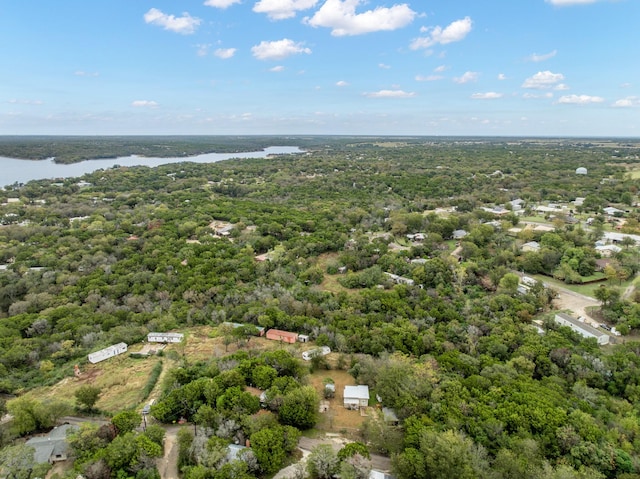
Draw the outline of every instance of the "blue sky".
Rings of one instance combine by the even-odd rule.
[[[222,134],[504,135],[509,136],[640,136],[640,0],[413,0],[402,2],[379,0],[83,0],[0,0],[0,134]]]

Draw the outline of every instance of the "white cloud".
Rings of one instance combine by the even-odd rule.
[[[332,29],[331,34],[335,36],[346,36],[357,35],[380,31],[393,31],[404,27],[412,22],[417,14],[406,4],[397,4],[390,7],[380,7],[360,13],[356,13],[356,7],[366,2],[362,0],[326,0],[320,9],[311,17],[304,18],[304,22],[314,27],[326,27]]]
[[[231,58],[235,55],[236,49],[237,48],[219,48],[214,51],[214,55],[219,58],[223,59],[227,59]]]
[[[312,8],[317,4],[318,0],[260,0],[253,6],[253,11],[257,13],[266,13],[271,20],[280,20],[295,17],[297,11],[306,10]]]
[[[534,53],[528,57],[527,56],[527,61],[536,62],[541,62],[547,60],[556,56],[557,54],[557,50],[554,50],[550,52],[545,54],[538,54]]]
[[[479,75],[477,72],[466,71],[462,76],[453,78],[454,83],[463,84],[471,82],[476,81]]]
[[[79,71],[74,72],[75,77],[76,76],[87,77],[98,77],[99,75],[100,74],[96,72],[90,73],[92,72]]]
[[[428,28],[420,31],[428,33],[428,36],[414,39],[410,44],[410,48],[414,50],[428,48],[434,45],[439,44],[443,45],[463,40],[472,29],[472,21],[470,17],[466,17],[463,19],[455,21],[443,29],[442,27],[438,26],[432,28]]]
[[[495,92],[488,92],[484,93],[475,93],[471,95],[472,100],[473,99],[496,99],[500,98],[504,95],[503,94]]]
[[[442,80],[444,77],[440,75],[430,75],[426,76],[420,75],[416,75],[415,80],[418,81],[422,82],[427,81],[433,81]]]
[[[262,60],[280,60],[292,55],[304,53],[307,54],[311,54],[311,50],[299,42],[297,43],[287,38],[276,41],[263,41],[258,45],[253,46],[251,50],[255,58]]]
[[[415,92],[406,92],[402,90],[381,90],[376,92],[370,92],[364,93],[364,96],[371,98],[408,98],[416,96]]]
[[[237,3],[241,3],[241,0],[206,0],[204,3],[205,6],[208,6],[218,8],[225,9]]]
[[[438,73],[446,71],[449,68],[445,65],[440,65],[434,69],[434,72],[438,72]]]
[[[40,100],[26,100],[10,99],[12,100],[8,100],[8,103],[12,104],[33,105],[42,105],[44,102]]]
[[[634,96],[629,96],[627,97],[616,101],[612,106],[617,107],[623,108],[634,107],[640,107],[640,97]]]
[[[167,30],[182,34],[193,34],[202,21],[198,18],[192,17],[186,12],[180,17],[166,14],[155,8],[151,8],[144,16],[145,23],[160,26]]]
[[[550,92],[546,92],[546,93],[537,94],[531,93],[527,93],[523,94],[523,98],[526,99],[550,98],[553,98],[554,94]]]
[[[132,102],[131,106],[136,107],[141,107],[154,108],[158,106],[158,104],[156,101],[144,100],[136,100]]]
[[[502,73],[500,73],[499,75],[498,73],[497,79],[501,81],[503,81],[507,79],[506,75]]]
[[[344,87],[349,85],[349,83],[341,80],[341,81],[336,82],[336,86],[340,87]]]
[[[564,75],[560,73],[553,73],[550,71],[542,71],[544,72],[539,72],[532,76],[526,79],[522,85],[523,88],[534,89],[548,89],[556,87],[558,83],[564,79]]]
[[[566,104],[583,104],[600,103],[604,101],[603,97],[584,95],[567,95],[559,98],[557,103]]]
[[[378,66],[379,68],[384,69],[390,69],[391,67],[392,66],[383,63],[379,63]]]
[[[574,5],[589,4],[594,3],[598,0],[545,0],[546,2],[556,6],[567,6]]]
[[[285,67],[281,65],[277,66],[275,66],[269,69],[269,71],[274,72],[279,72],[284,71]]]

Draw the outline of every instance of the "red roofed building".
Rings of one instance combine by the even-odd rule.
[[[298,340],[298,334],[296,333],[281,330],[273,329],[269,329],[266,334],[266,338],[272,340],[281,341],[293,344]]]

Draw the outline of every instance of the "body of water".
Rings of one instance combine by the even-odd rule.
[[[281,146],[273,146],[260,151],[236,153],[211,153],[188,157],[176,157],[160,158],[135,156],[90,160],[72,164],[58,164],[51,160],[28,160],[0,157],[0,187],[42,179],[56,179],[76,177],[102,169],[108,169],[117,165],[122,166],[146,166],[153,167],[166,164],[184,162],[211,163],[234,158],[263,158],[269,155],[290,154],[304,152],[297,147]]]

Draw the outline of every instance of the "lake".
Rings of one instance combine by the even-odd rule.
[[[211,153],[188,157],[174,157],[162,158],[134,156],[105,159],[88,160],[72,164],[58,164],[51,160],[28,160],[0,157],[0,187],[11,185],[15,183],[26,183],[32,180],[47,179],[58,179],[76,177],[102,169],[109,169],[116,165],[123,166],[146,166],[153,167],[166,164],[184,162],[211,163],[230,159],[255,158],[262,158],[272,155],[304,153],[298,147],[282,146],[273,146],[260,151],[235,153]]]

